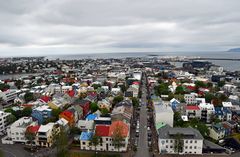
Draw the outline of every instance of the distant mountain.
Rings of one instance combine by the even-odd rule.
[[[240,52],[240,48],[232,48],[234,49],[229,49],[228,52]]]

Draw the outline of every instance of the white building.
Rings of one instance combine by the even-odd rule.
[[[172,127],[173,127],[173,123],[174,113],[172,109],[169,105],[165,104],[161,104],[157,105],[154,105],[154,118],[155,124],[156,124],[161,122],[169,125]]]
[[[194,93],[190,93],[192,94],[186,94],[184,95],[184,99],[187,105],[188,104],[195,104],[196,102],[196,94]]]
[[[158,128],[159,138],[158,142],[159,150],[160,154],[202,154],[203,142],[204,139],[198,130],[191,128],[173,128],[167,125],[163,127],[159,129]]]
[[[201,119],[208,123],[211,121],[211,116],[215,113],[215,109],[213,104],[207,103],[201,103],[200,102],[199,107],[201,111]]]
[[[7,118],[12,114],[7,112],[1,111],[0,112],[0,134],[4,134],[6,132],[7,126],[8,125]]]
[[[4,92],[0,90],[0,98],[1,98],[5,101],[7,102],[12,101],[16,98],[17,98],[18,90],[8,89],[10,90],[4,91]]]
[[[14,122],[14,123],[7,127],[7,136],[2,139],[2,143],[5,144],[23,143],[24,143],[28,142],[27,141],[25,137],[25,133],[28,126],[32,125],[33,126],[37,125],[37,122],[34,122],[32,118],[33,117],[23,117],[18,120]]]
[[[36,137],[37,145],[43,147],[51,147],[53,143],[53,137],[55,133],[55,131],[57,131],[55,127],[55,123],[49,123],[45,125],[41,125],[37,133]]]

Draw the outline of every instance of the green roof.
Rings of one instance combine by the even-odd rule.
[[[157,130],[165,126],[166,124],[162,122],[157,123],[155,124],[156,130]]]

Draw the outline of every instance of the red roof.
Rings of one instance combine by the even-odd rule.
[[[136,81],[131,84],[140,85],[140,82]]]
[[[69,90],[71,91],[67,91],[67,93],[70,97],[74,97],[75,93],[74,90]]]
[[[40,99],[44,101],[46,103],[47,103],[52,99],[50,97],[46,96],[42,96]]]
[[[33,133],[37,133],[40,127],[41,126],[38,125],[34,126],[30,126],[26,129],[30,132]]]
[[[199,110],[201,109],[197,106],[186,106],[186,110]]]
[[[101,136],[99,137],[105,136],[109,136],[110,126],[108,125],[97,125],[95,131],[96,136]]]
[[[194,86],[187,86],[187,89],[192,90],[196,90],[196,87]]]
[[[63,115],[70,118],[74,115],[73,114],[71,111],[66,110],[62,112],[61,115]]]

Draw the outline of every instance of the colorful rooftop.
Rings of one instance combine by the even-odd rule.
[[[87,121],[91,120],[95,120],[98,116],[95,114],[89,114],[88,116],[87,114],[86,120],[89,120]]]
[[[111,137],[114,133],[114,131],[120,129],[121,133],[123,137],[127,137],[129,133],[129,128],[127,124],[121,121],[116,121],[112,122],[112,123],[110,127],[110,133],[109,131]]]
[[[101,137],[106,136],[110,136],[109,133],[110,129],[110,125],[97,125],[95,131],[96,136],[100,136]]]
[[[199,110],[201,109],[197,106],[186,106],[186,110]]]
[[[93,133],[91,132],[82,132],[80,136],[80,140],[84,141],[88,141],[92,139]]]

